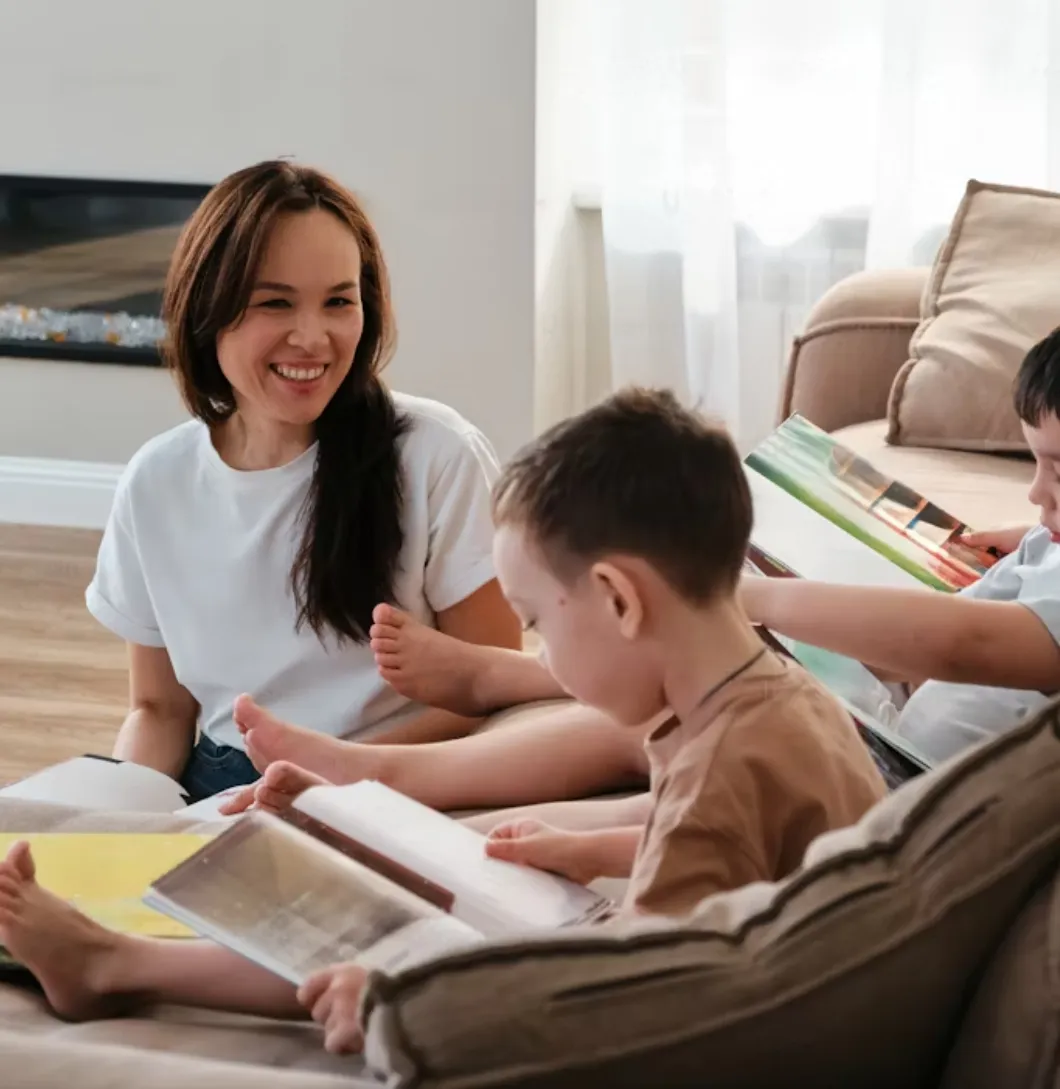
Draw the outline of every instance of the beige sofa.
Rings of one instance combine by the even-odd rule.
[[[826,430],[836,432],[842,441],[876,465],[976,528],[1038,522],[1038,513],[1025,496],[1033,474],[1032,462],[1024,457],[888,446],[885,441],[888,400],[895,375],[909,357],[909,341],[920,320],[920,299],[930,271],[926,268],[859,273],[843,281],[830,290],[813,309],[804,331],[794,342],[780,409],[781,418],[797,411]]]

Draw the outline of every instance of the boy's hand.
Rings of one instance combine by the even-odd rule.
[[[355,1053],[361,1051],[363,1046],[363,1035],[360,1023],[360,1002],[368,971],[352,962],[324,969],[312,976],[297,992],[297,1000],[325,1030],[325,1050],[333,1054]]]
[[[486,853],[491,857],[524,865],[561,875],[581,884],[587,884],[597,876],[585,852],[586,839],[584,835],[555,828],[535,819],[521,819],[504,823],[493,829],[487,838]]]
[[[219,807],[219,812],[226,816],[242,813],[253,807],[276,813],[286,810],[301,793],[313,786],[330,785],[326,779],[288,762],[278,761],[269,765],[260,779],[235,795]]]
[[[1017,526],[999,527],[977,532],[971,532],[961,535],[960,540],[964,543],[975,548],[994,549],[1002,556],[1008,555],[1017,550],[1024,536],[1034,527],[1027,525],[1017,525]]]

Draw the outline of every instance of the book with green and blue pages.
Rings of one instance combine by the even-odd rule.
[[[768,577],[798,577],[837,584],[929,589],[950,594],[974,583],[999,557],[990,551],[971,547],[963,540],[970,527],[908,486],[886,474],[801,416],[791,416],[744,459],[754,504],[755,522],[748,562],[751,572]],[[862,663],[769,632],[769,642],[798,661],[832,691],[851,713],[890,785],[895,785],[929,768],[931,763],[895,732],[894,726],[908,692],[901,686],[882,682]]]

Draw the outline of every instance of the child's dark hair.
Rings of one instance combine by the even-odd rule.
[[[672,393],[629,387],[582,414],[552,428],[516,456],[503,473],[494,490],[493,505],[495,523],[523,525],[532,536],[556,575],[569,581],[606,554],[624,553],[646,559],[679,594],[698,604],[732,592],[740,576],[752,526],[752,500],[738,453],[726,429],[682,408]]]
[[[1016,411],[1020,419],[1032,427],[1037,427],[1045,416],[1052,415],[1060,416],[1060,327],[1032,347],[1024,358],[1017,375],[1014,390],[1014,400]]]

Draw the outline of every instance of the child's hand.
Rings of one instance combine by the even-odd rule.
[[[959,538],[961,542],[976,548],[993,549],[1003,556],[1010,554],[1017,550],[1024,536],[1034,527],[1027,525],[998,527],[982,531],[965,533]]]
[[[561,875],[582,884],[587,884],[597,876],[589,860],[585,856],[586,837],[578,833],[560,830],[535,819],[521,819],[504,823],[493,829],[487,838],[486,853],[491,857],[524,865]]]
[[[236,815],[254,807],[276,813],[286,810],[301,793],[313,786],[330,785],[324,778],[288,762],[278,761],[269,765],[260,779],[233,796],[218,808],[222,815]]]
[[[333,1054],[355,1053],[361,1051],[363,1044],[363,1035],[360,1023],[360,1001],[367,975],[366,968],[348,962],[331,967],[314,974],[297,992],[297,1000],[325,1030],[325,1050]]]

